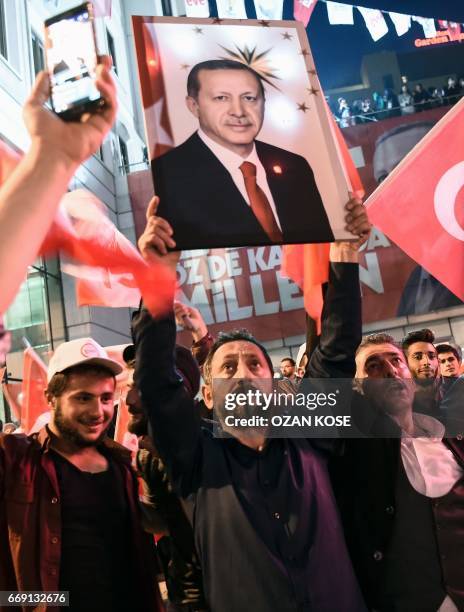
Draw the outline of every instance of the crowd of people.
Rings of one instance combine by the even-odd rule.
[[[60,344],[48,364],[46,397],[50,411],[49,423],[33,435],[0,433],[0,593],[19,609],[57,610],[57,592],[69,593],[70,611],[271,612],[455,612],[464,609],[464,529],[464,454],[460,350],[452,344],[436,345],[431,329],[410,332],[400,344],[384,332],[362,338],[358,251],[369,235],[370,225],[361,201],[353,197],[346,205],[346,227],[360,240],[331,244],[329,279],[325,292],[320,337],[311,353],[303,346],[296,360],[288,356],[280,362],[281,379],[274,379],[274,365],[264,345],[244,329],[211,335],[198,310],[173,301],[168,311],[153,317],[142,305],[131,321],[133,342],[122,354],[127,372],[128,429],[138,438],[138,450],[133,454],[107,436],[114,417],[116,378],[122,369],[93,338],[83,338]],[[62,123],[44,107],[48,77],[41,75],[25,110],[32,141],[31,151],[22,159],[0,189],[0,266],[3,288],[9,288],[0,309],[6,309],[50,222],[73,171],[102,143],[116,116],[115,92],[105,59],[97,83],[108,102],[103,114],[84,117],[81,123]],[[348,412],[359,433],[355,436],[290,435],[271,439],[266,421],[249,421],[257,412],[250,398],[278,389],[286,398],[302,391],[307,381],[319,384],[349,379]],[[144,259],[175,271],[180,253],[169,249],[174,229],[157,214],[158,198],[148,203],[147,225],[137,244]],[[193,342],[188,348],[177,343],[177,328],[190,330]],[[226,394],[236,400],[233,425],[223,409]],[[22,253],[12,273],[5,264],[20,243]],[[35,242],[26,245],[32,223],[37,225]],[[161,597],[160,575],[167,585],[167,598]]]
[[[339,126],[343,128],[351,126],[403,115],[408,115],[437,107],[453,105],[464,95],[464,77],[455,78],[450,76],[445,86],[431,86],[424,88],[422,84],[418,83],[411,87],[405,78],[399,92],[386,88],[383,93],[373,92],[372,96],[364,99],[355,99],[350,103],[343,97],[339,97],[336,102],[328,98],[328,103]]]

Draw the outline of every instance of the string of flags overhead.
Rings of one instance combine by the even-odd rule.
[[[331,25],[354,25],[354,10],[359,11],[371,36],[374,41],[379,40],[389,32],[392,25],[398,36],[402,36],[410,30],[412,22],[416,22],[423,28],[424,39],[439,39],[447,37],[448,41],[464,41],[464,24],[424,17],[408,15],[400,13],[369,8],[327,0],[294,0],[294,18],[307,26],[317,1],[326,3],[328,20]],[[261,20],[281,20],[283,15],[283,0],[254,0],[255,9],[257,18]],[[247,14],[244,0],[216,0],[219,19],[247,19]],[[210,17],[210,9],[208,0],[184,0],[187,17]]]

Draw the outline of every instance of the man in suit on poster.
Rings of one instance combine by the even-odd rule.
[[[199,129],[182,144],[152,161],[155,190],[160,199],[158,214],[172,225],[177,249],[186,249],[249,245],[267,245],[278,243],[329,242],[334,238],[312,171],[307,161],[301,156],[255,139],[263,124],[265,104],[264,87],[258,74],[247,65],[231,60],[211,60],[194,65],[188,77],[186,102],[188,109],[199,120]]]

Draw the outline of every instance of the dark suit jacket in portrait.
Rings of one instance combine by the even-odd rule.
[[[196,133],[179,146],[152,161],[152,169],[155,185],[155,193],[161,198],[157,214],[167,220],[172,226],[177,249],[188,249],[273,244],[262,228],[225,167]],[[303,157],[274,146],[255,140],[257,154],[265,170],[269,187],[273,197],[283,234],[283,243],[332,242],[334,237],[310,166]]]

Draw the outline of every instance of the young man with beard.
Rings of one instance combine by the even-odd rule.
[[[327,472],[326,457],[309,439],[267,439],[259,428],[247,432],[235,427],[229,437],[215,437],[204,428],[175,370],[173,354],[176,334],[174,315],[154,320],[143,310],[134,324],[137,352],[135,377],[152,429],[155,444],[166,464],[170,480],[189,512],[202,571],[207,604],[213,611],[234,612],[241,610],[290,612],[316,610],[320,612],[361,612],[365,609],[348,556]],[[345,325],[345,313],[359,310],[360,292],[356,250],[347,245],[335,245],[331,251],[332,262],[323,316],[321,343],[312,356],[308,370],[317,378],[326,360],[337,361],[338,376],[352,377],[354,371],[353,354],[345,355],[345,346],[357,341],[359,328]],[[239,331],[220,335],[210,350],[203,367],[203,398],[209,409],[214,407],[213,380],[221,380],[243,390],[271,386],[274,369],[265,348],[249,334]],[[138,244],[145,259],[153,257],[151,250],[163,250],[171,229],[153,217],[157,207],[155,202],[149,205],[147,229]],[[368,221],[359,201],[350,201],[348,223],[354,220],[356,234],[368,233]],[[175,266],[178,254],[170,254],[165,259]]]
[[[349,551],[368,607],[379,612],[456,612],[464,609],[464,574],[461,557],[464,546],[464,444],[461,436],[446,439],[444,426],[433,417],[415,412],[415,384],[403,352],[389,334],[374,334],[363,340],[356,353],[357,381],[361,391],[355,394],[352,405],[353,415],[365,438],[345,440],[343,454],[332,461],[332,480],[340,509]]]
[[[151,568],[149,543],[142,531],[136,480],[130,466],[130,453],[106,437],[106,431],[113,417],[116,376],[123,368],[108,357],[103,348],[89,337],[64,343],[58,347],[50,361],[46,394],[51,410],[50,424],[34,435],[0,436],[0,591],[41,591],[46,592],[69,591],[71,612],[83,612],[88,610],[150,612],[162,609]],[[46,604],[45,610],[58,610],[58,604]]]
[[[441,418],[439,406],[444,394],[439,368],[437,352],[434,345],[435,337],[433,333],[430,329],[425,328],[408,333],[402,341],[402,348],[405,355],[408,366],[415,383],[415,389],[414,410],[417,412],[430,415],[436,418]]]

